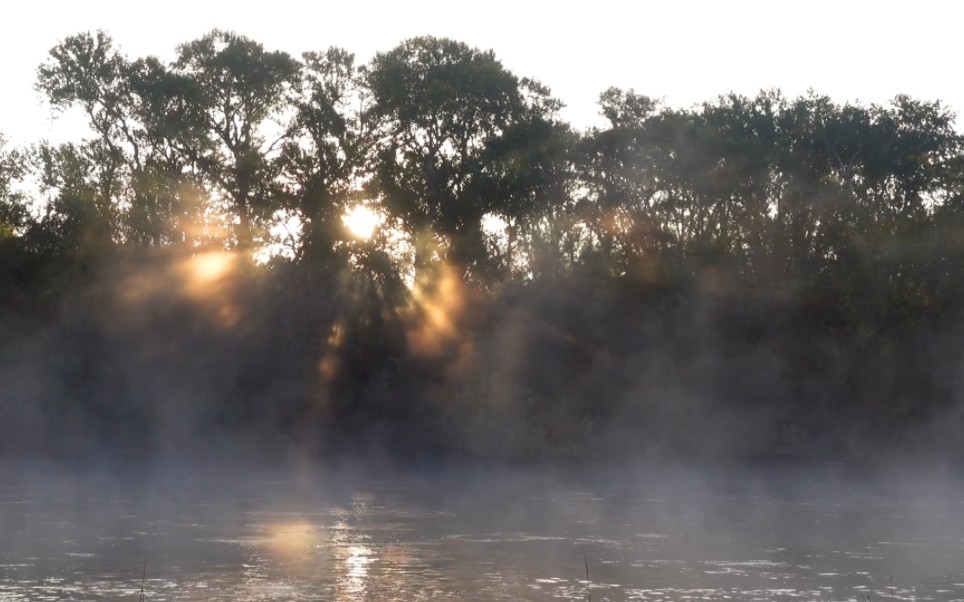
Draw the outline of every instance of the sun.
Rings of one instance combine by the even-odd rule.
[[[367,239],[371,237],[378,226],[382,223],[383,219],[379,214],[370,208],[362,205],[355,205],[347,210],[342,217],[342,221],[354,237],[361,239]]]

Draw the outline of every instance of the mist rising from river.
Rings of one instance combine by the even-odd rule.
[[[122,478],[104,473],[65,474],[37,465],[31,470],[5,470],[0,496],[0,593],[5,600],[90,600],[137,599],[146,560],[146,600],[250,600],[486,598],[525,600],[575,599],[624,600],[741,599],[745,600],[842,599],[895,596],[943,600],[964,598],[964,488],[944,475],[899,479],[892,475],[858,481],[842,467],[765,473],[684,471],[667,468],[573,473],[468,467],[399,472],[347,464],[338,469],[307,468],[283,473],[222,468],[210,471],[161,470]]]

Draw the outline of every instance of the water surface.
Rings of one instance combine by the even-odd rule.
[[[803,477],[653,476],[632,472],[585,478],[552,478],[522,471],[453,471],[398,475],[390,472],[361,476],[339,471],[303,471],[296,476],[238,475],[233,469],[197,477],[114,478],[35,474],[6,478],[0,489],[0,600],[137,600],[141,592],[143,567],[146,560],[145,600],[524,600],[698,600],[863,600],[870,599],[964,600],[964,501],[957,488],[855,486],[847,480]]]

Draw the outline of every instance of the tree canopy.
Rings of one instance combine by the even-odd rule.
[[[559,117],[560,102],[538,80],[512,73],[492,52],[444,38],[416,36],[362,64],[340,47],[292,56],[235,33],[216,30],[177,47],[174,60],[126,56],[105,32],[75,34],[58,43],[38,70],[37,86],[55,112],[77,108],[86,116],[90,134],[77,142],[12,149],[0,143],[0,327],[25,340],[42,328],[65,340],[57,367],[90,424],[130,421],[142,434],[169,403],[164,395],[131,394],[143,381],[118,375],[83,351],[95,347],[107,358],[138,358],[164,374],[212,375],[198,421],[241,430],[268,423],[276,437],[305,441],[391,422],[407,446],[497,455],[565,454],[570,441],[645,433],[657,447],[700,447],[682,415],[768,416],[764,433],[742,452],[801,454],[818,439],[838,453],[844,444],[824,428],[827,424],[858,425],[866,437],[904,433],[906,424],[926,424],[960,396],[946,380],[963,356],[957,335],[964,326],[964,142],[951,111],[940,103],[900,95],[886,105],[842,103],[814,92],[792,99],[773,89],[751,97],[729,93],[690,108],[675,108],[635,91],[610,88],[599,95],[603,126],[579,132]],[[352,230],[349,215],[367,219],[367,231]]]

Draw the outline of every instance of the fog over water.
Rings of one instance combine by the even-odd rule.
[[[91,137],[74,143],[12,144],[0,132],[0,600],[586,600],[964,600],[964,209],[964,138],[949,104],[905,95],[874,105],[775,89],[720,95],[685,109],[627,87],[599,88],[599,126],[585,129],[565,120],[562,99],[535,74],[512,72],[493,50],[431,35],[408,38],[361,62],[354,50],[313,45],[298,55],[226,29],[214,29],[157,57],[124,48],[105,31],[78,32],[59,41],[36,71],[35,89],[55,111],[84,113]]]
[[[617,469],[579,472],[469,467],[424,470],[348,469],[306,468],[295,471],[246,471],[236,468],[144,472],[122,477],[91,473],[69,474],[38,465],[30,470],[6,468],[0,495],[0,598],[7,600],[133,600],[139,597],[146,560],[146,600],[414,600],[419,599],[570,600],[767,600],[964,599],[964,487],[938,475],[858,479],[840,466],[767,472]]]

